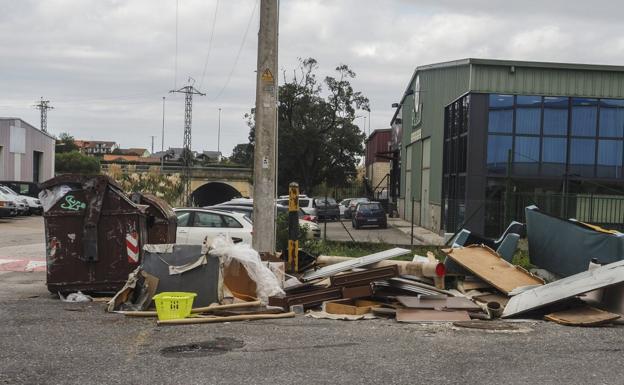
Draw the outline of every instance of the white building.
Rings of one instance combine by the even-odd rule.
[[[7,117],[0,117],[0,181],[42,182],[53,177],[54,173],[55,137],[38,129],[19,118]]]

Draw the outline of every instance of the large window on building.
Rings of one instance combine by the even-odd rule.
[[[449,231],[454,231],[463,223],[465,212],[467,155],[468,151],[469,117],[470,96],[468,95],[455,101],[445,108],[444,152],[443,161],[443,213],[445,228]]]
[[[487,150],[487,173],[493,175],[506,175],[507,155],[508,150],[512,153],[512,174],[520,176],[538,176],[585,178],[624,178],[622,168],[624,161],[624,100],[608,99],[523,95],[500,95],[490,94],[489,98]]]

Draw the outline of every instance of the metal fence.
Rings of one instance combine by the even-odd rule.
[[[525,207],[535,205],[541,210],[549,214],[565,218],[573,218],[580,221],[595,224],[606,228],[624,231],[624,196],[616,195],[572,194],[561,194],[511,193],[509,198],[504,196],[500,199],[495,199],[485,202],[486,222],[486,233],[496,232],[500,234],[511,220],[525,222]]]

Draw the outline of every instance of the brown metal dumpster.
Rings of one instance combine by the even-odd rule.
[[[165,201],[152,194],[144,193],[132,193],[132,200],[134,203],[147,206],[145,210],[147,217],[147,231],[148,233],[147,244],[171,244],[176,243],[177,219],[175,213],[169,204]]]
[[[115,181],[107,176],[64,175],[49,180],[41,184],[43,197],[46,245],[47,277],[48,290],[52,292],[93,291],[116,291],[124,285],[130,272],[138,266],[141,260],[143,245],[147,237],[145,209],[137,205],[130,200]]]

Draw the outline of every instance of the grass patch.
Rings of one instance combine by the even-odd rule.
[[[332,241],[314,240],[305,242],[303,249],[311,254],[316,256],[321,255],[334,256],[359,257],[387,250],[398,246],[386,243],[376,243],[337,241]],[[400,260],[404,260],[411,261],[414,254],[425,256],[428,251],[432,251],[439,260],[444,258],[439,246],[414,246],[411,253],[396,257],[391,259]]]
[[[359,242],[337,241],[307,240],[304,244],[302,248],[306,251],[315,256],[321,255],[332,256],[342,256],[355,258],[387,250],[398,246],[386,243],[373,243]],[[397,260],[411,261],[414,255],[426,256],[428,251],[432,252],[438,260],[444,261],[445,256],[441,249],[445,247],[437,246],[425,246],[415,245],[412,249],[411,253],[392,258],[392,259]],[[528,251],[523,248],[519,248],[513,256],[512,263],[528,270],[535,267],[530,262]]]

